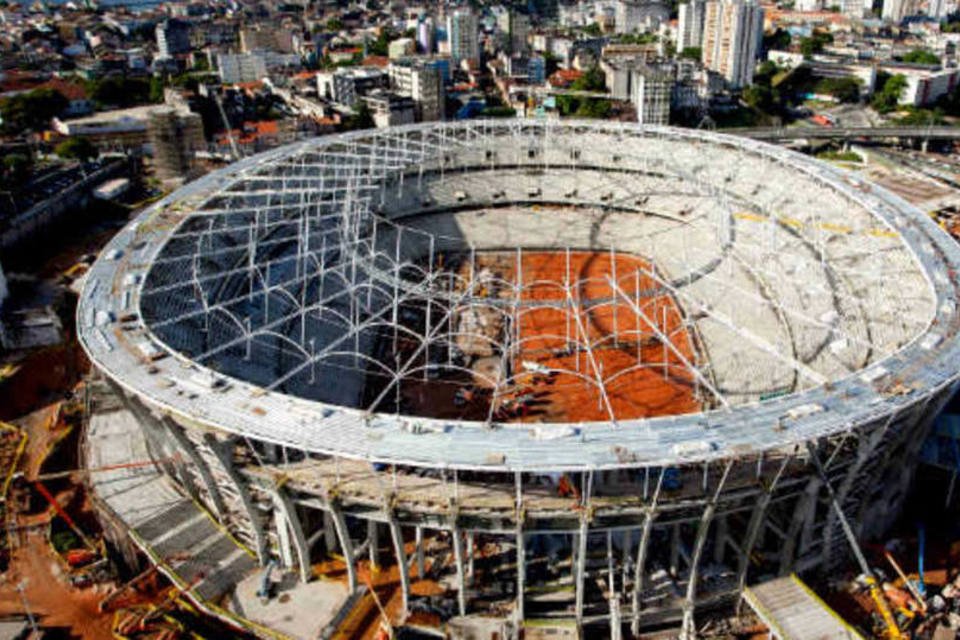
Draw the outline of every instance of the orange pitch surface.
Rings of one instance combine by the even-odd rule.
[[[522,253],[519,278],[523,285],[518,323],[519,337],[513,368],[515,386],[500,398],[501,406],[513,398],[527,398],[526,407],[512,418],[519,421],[570,422],[609,421],[611,411],[617,420],[695,412],[702,409],[695,393],[695,380],[678,355],[693,363],[695,357],[692,337],[683,326],[680,312],[672,296],[657,293],[656,282],[638,269],[651,269],[646,262],[633,256],[588,252],[537,252]],[[571,282],[572,311],[536,305],[568,299],[563,283]],[[538,365],[563,371],[548,375],[531,373]],[[603,378],[607,399],[601,394],[597,378]],[[667,347],[652,326],[671,340]],[[610,284],[615,279],[619,292]]]

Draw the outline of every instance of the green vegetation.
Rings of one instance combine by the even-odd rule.
[[[598,37],[602,34],[602,29],[598,23],[595,22],[585,26],[582,30],[584,34],[589,36]]]
[[[742,99],[750,108],[767,113],[773,112],[779,109],[783,102],[781,94],[774,86],[774,79],[779,70],[775,63],[766,60],[758,68],[754,75],[753,84],[743,89]]]
[[[824,78],[819,80],[814,87],[814,93],[821,94],[830,95],[842,102],[847,103],[855,103],[859,100],[860,94],[860,80],[850,77],[843,77],[841,78]]]
[[[936,65],[940,64],[940,60],[938,56],[931,51],[920,49],[915,49],[902,56],[902,61],[908,63],[932,65]]]
[[[375,127],[372,115],[366,102],[361,100],[355,108],[355,113],[343,121],[343,128],[346,130],[367,129]]]
[[[943,110],[939,108],[931,109],[918,108],[910,106],[905,109],[907,114],[896,118],[896,123],[908,126],[933,126],[942,125],[946,123]]]
[[[485,108],[480,112],[481,117],[496,118],[508,118],[516,116],[516,110],[510,107],[504,106],[490,106]]]
[[[828,150],[816,154],[817,158],[831,161],[850,162],[862,162],[862,158],[856,152],[850,151],[840,151]]]
[[[343,29],[343,23],[339,18],[335,17],[331,17],[326,23],[326,27],[328,31],[339,31]]]
[[[99,152],[95,145],[85,138],[72,137],[58,144],[55,148],[54,152],[62,158],[69,159],[74,159],[84,161],[88,161],[97,157]]]
[[[87,90],[90,97],[101,107],[117,107],[124,108],[146,103],[162,100],[162,89],[159,95],[159,100],[150,98],[157,98],[153,85],[153,81],[142,78],[128,78],[121,76],[109,76],[96,80],[87,82]]]
[[[885,114],[896,110],[904,89],[907,87],[907,79],[901,74],[891,75],[884,73],[878,73],[877,82],[877,86],[880,87],[874,94],[871,100],[871,105],[878,113]]]
[[[368,43],[367,50],[369,55],[383,56],[387,56],[390,42],[397,38],[397,34],[385,27],[380,30],[378,37],[373,41]]]
[[[785,50],[790,47],[792,40],[791,36],[788,32],[781,28],[777,28],[773,33],[763,35],[763,49],[768,51],[771,50]]]
[[[63,112],[69,106],[69,101],[58,91],[48,88],[44,88],[13,96],[0,101],[0,117],[2,117],[4,131],[11,134],[17,134],[26,131],[40,131],[46,129],[51,119]]]
[[[0,184],[8,189],[15,190],[19,189],[28,179],[32,170],[32,160],[28,154],[15,152],[5,155],[0,166]]]
[[[702,58],[702,47],[685,47],[680,53],[680,58],[686,58],[690,59],[699,60]]]
[[[619,36],[616,40],[617,43],[624,44],[633,44],[640,45],[657,43],[659,39],[658,35],[654,33],[642,33],[638,34],[626,34]]]
[[[826,32],[816,31],[809,37],[800,38],[800,50],[804,57],[808,59],[817,53],[821,52],[826,45],[832,43],[834,39],[832,35]]]
[[[573,96],[562,95],[557,97],[557,105],[561,115],[585,118],[605,118],[609,116],[612,106],[609,100],[601,98],[581,98]],[[570,89],[576,91],[606,92],[605,75],[598,66],[594,66],[571,84]]]

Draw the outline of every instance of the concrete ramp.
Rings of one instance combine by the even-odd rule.
[[[864,640],[862,636],[834,612],[795,575],[791,575],[748,587],[744,593],[745,600],[770,630],[771,636],[780,640]]]

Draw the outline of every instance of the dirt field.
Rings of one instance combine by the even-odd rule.
[[[674,351],[693,361],[693,348],[676,304],[668,295],[643,295],[656,288],[654,282],[638,270],[650,267],[638,258],[604,253],[570,253],[569,278],[580,283],[570,295],[576,300],[576,312],[530,305],[519,319],[520,346],[512,365],[520,387],[515,394],[534,394],[537,410],[528,413],[527,420],[600,421],[609,419],[608,403],[617,420],[692,412],[700,409],[693,392],[693,380]],[[563,300],[566,294],[556,286],[566,280],[567,261],[564,253],[541,252],[523,254],[521,273],[524,287],[521,303]],[[525,362],[565,371],[548,376],[522,374]],[[595,378],[603,378],[608,400],[604,400]],[[657,331],[670,337],[671,348],[657,337]],[[616,289],[610,282],[616,277]]]
[[[456,344],[463,355],[462,369],[446,369],[438,376],[405,380],[403,387],[404,412],[446,418],[485,420],[489,416],[500,422],[581,422],[621,420],[700,411],[693,377],[682,361],[695,361],[694,344],[673,298],[658,291],[654,280],[643,272],[652,267],[637,257],[599,252],[542,252],[524,252],[518,270],[514,253],[494,252],[477,254],[475,264],[461,263],[456,271],[467,282],[473,269],[478,294],[492,304],[474,304],[457,310],[452,321]],[[521,288],[517,311],[513,311],[514,287],[519,277]],[[510,350],[505,362],[503,348]]]

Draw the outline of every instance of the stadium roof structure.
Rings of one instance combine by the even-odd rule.
[[[517,120],[424,124],[322,137],[250,157],[195,181],[146,209],[113,239],[90,271],[77,313],[81,340],[94,363],[120,386],[182,419],[281,446],[370,461],[448,468],[533,471],[644,467],[714,459],[790,447],[876,420],[956,381],[960,347],[955,293],[960,248],[920,210],[852,174],[785,149],[713,132],[607,123]],[[563,376],[593,390],[599,419],[536,424],[497,419],[496,399],[529,373]],[[485,419],[462,419],[407,410],[402,390],[442,375],[483,379],[495,398]],[[680,413],[628,409],[619,401],[624,379],[642,368],[690,391],[699,409]],[[567,350],[551,360],[523,360],[545,336],[525,319],[553,313],[549,339]],[[496,363],[483,373],[463,363],[465,345],[485,340]],[[522,274],[528,255],[550,253],[566,268],[532,277]],[[602,350],[636,344],[636,360],[627,368],[605,369]],[[583,252],[610,256],[600,273],[571,272],[570,263]],[[511,257],[513,276],[478,266],[483,253]],[[491,334],[475,327],[496,317],[498,330]],[[652,361],[643,345],[655,345],[663,354]]]

